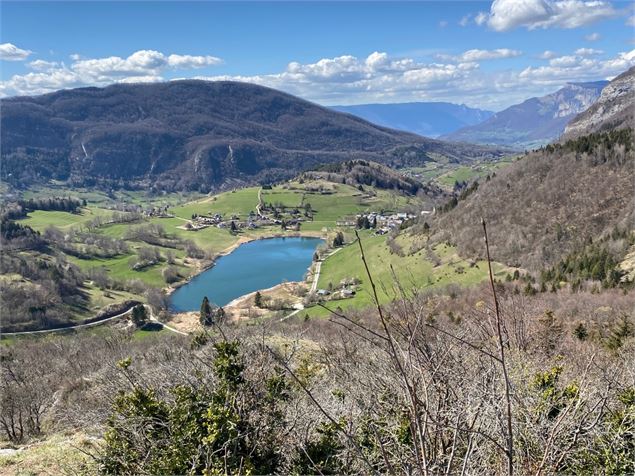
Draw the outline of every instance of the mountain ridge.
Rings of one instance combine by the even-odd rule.
[[[482,123],[474,126],[470,126],[439,138],[446,140],[505,145],[522,149],[533,148],[546,144],[559,138],[568,122],[579,113],[591,106],[600,95],[601,91],[608,83],[606,80],[580,83],[569,83],[555,92],[541,97],[533,97],[497,113]]]
[[[391,165],[420,164],[434,159],[428,154],[441,155],[452,161],[500,154],[493,148],[452,144],[378,126],[350,115],[343,114],[276,90],[248,83],[222,81],[181,80],[152,84],[120,84],[99,88],[94,87],[64,90],[40,96],[26,96],[2,99],[3,180],[22,186],[52,179],[65,180],[76,185],[98,183],[107,186],[127,186],[129,181],[142,186],[157,186],[165,190],[196,189],[203,191],[242,184],[290,178],[303,170],[320,164],[359,158]]]

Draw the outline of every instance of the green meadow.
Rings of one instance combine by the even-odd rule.
[[[385,303],[400,297],[403,293],[410,295],[419,290],[439,288],[452,284],[467,286],[477,284],[487,279],[487,263],[483,261],[468,261],[458,255],[455,248],[446,244],[439,244],[428,252],[420,238],[405,234],[400,235],[396,241],[401,250],[398,254],[392,251],[385,236],[377,236],[365,231],[360,237],[366,259],[374,282],[376,286],[380,303]],[[355,278],[361,281],[354,298],[329,301],[324,304],[331,309],[363,308],[374,304],[370,282],[362,261],[359,245],[356,241],[349,244],[323,262],[318,283],[318,289],[326,289],[337,286],[344,280]],[[301,312],[300,316],[325,316],[330,313],[321,307],[315,306]],[[493,269],[497,278],[503,278],[510,269],[494,262]]]

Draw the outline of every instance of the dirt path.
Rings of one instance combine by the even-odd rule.
[[[317,288],[321,270],[321,266],[324,261],[332,256],[341,250],[343,248],[337,248],[322,260],[317,262],[313,280],[311,285],[310,292],[311,293],[317,292]]]
[[[256,207],[256,210],[257,216],[261,216],[262,200],[262,187],[260,187],[258,191],[258,203]]]

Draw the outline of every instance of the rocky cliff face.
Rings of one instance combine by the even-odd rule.
[[[456,132],[442,137],[443,139],[478,143],[507,145],[523,149],[537,147],[557,139],[562,133],[567,123],[577,114],[587,109],[596,101],[607,82],[603,81],[582,83],[570,83],[554,93],[541,97],[529,99],[520,104],[512,106],[496,114],[481,124],[460,129]]]
[[[568,140],[582,135],[609,129],[633,127],[634,123],[635,103],[635,66],[610,82],[603,90],[597,101],[586,110],[572,120],[565,129],[563,139]]]

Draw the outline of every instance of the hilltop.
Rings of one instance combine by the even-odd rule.
[[[455,132],[441,137],[447,140],[511,146],[520,149],[528,149],[547,144],[560,136],[568,122],[572,120],[576,115],[590,107],[598,98],[607,81],[597,81],[584,83],[570,83],[554,93],[541,97],[534,97],[495,114],[485,121],[477,125],[466,127]]]
[[[247,83],[184,80],[153,84],[119,84],[101,88],[85,88],[66,90],[35,97],[17,97],[2,100],[2,179],[14,185],[24,186],[53,179],[66,181],[71,185],[115,187],[153,187],[160,190],[198,190],[202,191],[258,182],[264,183],[293,177],[299,172],[323,163],[338,162],[355,158],[375,161],[395,166],[420,164],[440,157],[456,162],[484,156],[499,156],[495,149],[447,143],[377,126],[356,117],[331,110],[275,90]]]

